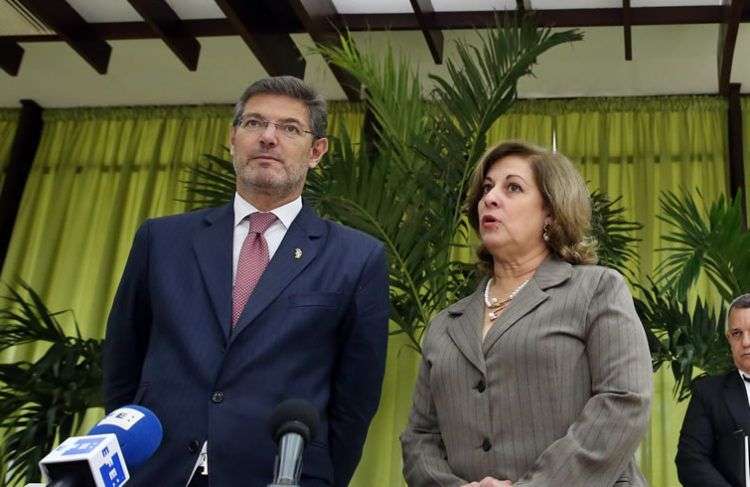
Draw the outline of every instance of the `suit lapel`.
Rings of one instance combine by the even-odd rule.
[[[230,342],[240,333],[261,313],[271,304],[293,279],[311,263],[318,253],[325,239],[321,238],[326,232],[325,222],[321,219],[307,206],[303,206],[302,210],[295,218],[249,299],[236,325],[231,337]]]
[[[746,434],[750,435],[750,408],[745,387],[743,381],[738,372],[735,370],[725,375],[724,388],[724,397],[727,407],[735,422]]]
[[[519,292],[504,312],[499,316],[482,343],[482,352],[486,356],[497,341],[521,319],[549,297],[545,290],[558,285],[570,278],[572,272],[571,265],[563,261],[550,257],[541,264],[532,278]]]
[[[484,304],[483,299],[483,292],[487,279],[483,279],[476,291],[471,295],[448,308],[448,313],[454,319],[447,328],[448,334],[460,351],[482,374],[486,374],[486,365],[480,347],[480,330],[483,319]]]
[[[204,219],[205,227],[198,231],[193,240],[193,246],[196,256],[214,312],[226,340],[228,340],[231,314],[232,258],[233,234],[234,221],[232,204],[230,203],[207,214]]]

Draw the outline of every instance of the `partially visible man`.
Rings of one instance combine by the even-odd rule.
[[[107,411],[129,403],[139,403],[153,410],[164,426],[164,441],[156,454],[133,478],[132,486],[184,486],[193,472],[200,451],[207,446],[208,463],[198,468],[197,482],[214,486],[264,486],[271,483],[276,450],[267,423],[275,407],[286,398],[303,398],[314,404],[322,418],[319,431],[304,450],[302,486],[346,486],[359,460],[368,427],[378,405],[384,370],[389,307],[386,257],[382,244],[369,236],[318,217],[300,198],[308,170],[316,167],[327,150],[325,101],[294,77],[274,77],[252,83],[237,103],[230,137],[236,176],[235,200],[221,207],[146,221],[138,231],[109,318],[104,351],[104,390]]]
[[[685,487],[745,487],[744,435],[750,435],[750,293],[738,297],[731,303],[726,315],[726,336],[730,345],[736,369],[722,376],[706,377],[696,381],[681,431],[676,459],[679,479]]]

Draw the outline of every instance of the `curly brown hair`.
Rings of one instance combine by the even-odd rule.
[[[595,264],[598,260],[596,249],[596,241],[590,236],[591,224],[591,204],[590,195],[582,177],[567,157],[559,153],[550,151],[521,141],[505,141],[488,150],[474,170],[468,191],[466,207],[470,223],[475,232],[479,234],[478,206],[483,196],[482,186],[487,173],[496,162],[508,156],[519,156],[529,162],[546,207],[550,213],[552,221],[547,230],[549,239],[546,243],[551,253],[563,260],[572,264]],[[493,257],[483,244],[476,251],[483,269],[490,272],[493,267]]]

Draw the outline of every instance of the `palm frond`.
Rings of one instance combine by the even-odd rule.
[[[732,368],[732,362],[730,350],[724,334],[724,306],[713,311],[699,298],[692,311],[686,298],[678,298],[672,290],[662,288],[650,280],[648,287],[637,285],[642,297],[634,299],[637,312],[646,330],[650,343],[653,363],[656,370],[663,363],[670,364],[675,381],[674,392],[680,402],[689,397],[694,372],[697,368],[703,371],[702,375],[713,375],[726,372]]]
[[[48,348],[36,362],[19,361],[14,363],[0,364],[0,429],[4,430],[0,462],[6,466],[6,474],[11,484],[18,481],[31,482],[38,478],[38,462],[52,447],[56,438],[69,436],[80,426],[87,409],[102,406],[101,340],[83,339],[77,323],[73,320],[74,336],[67,336],[57,318],[62,312],[50,312],[39,295],[28,284],[22,283],[20,292],[11,288],[6,307],[0,309],[0,342],[3,348],[38,342],[49,344]]]
[[[231,200],[234,194],[236,186],[234,167],[232,161],[210,154],[204,154],[205,162],[194,167],[185,168],[180,182],[186,187],[187,198],[177,200],[186,203],[190,209],[220,206]]]
[[[639,261],[638,255],[634,247],[640,239],[634,235],[644,227],[637,222],[627,220],[623,217],[625,210],[620,204],[621,198],[610,200],[606,194],[595,190],[591,193],[592,209],[592,235],[597,241],[597,250],[600,264],[615,269],[633,281],[635,277],[631,269],[637,268]]]
[[[680,196],[670,192],[663,193],[660,199],[662,213],[658,217],[672,228],[662,239],[668,244],[658,250],[668,254],[657,269],[657,277],[674,290],[678,297],[684,297],[703,272],[725,301],[730,301],[733,297],[750,289],[750,232],[742,229],[742,197],[738,194],[730,203],[722,196],[708,206],[704,200],[702,206],[695,198],[684,190]],[[699,191],[698,198],[703,199]]]
[[[351,74],[363,87],[363,96],[367,109],[374,119],[375,139],[367,142],[378,148],[379,152],[390,154],[389,164],[394,172],[408,173],[416,169],[415,165],[423,164],[411,149],[417,140],[426,140],[430,137],[429,114],[433,109],[425,102],[418,73],[406,57],[398,58],[390,45],[385,46],[385,56],[381,59],[364,54],[352,36],[348,34],[340,36],[339,47],[320,45],[315,49],[330,62]]]
[[[479,34],[479,48],[464,41],[457,41],[457,62],[447,59],[446,66],[448,74],[446,78],[436,75],[429,76],[435,84],[432,96],[441,114],[437,119],[441,122],[441,130],[436,134],[445,134],[448,140],[441,146],[454,149],[449,156],[463,162],[460,173],[460,179],[451,182],[457,193],[453,207],[454,219],[458,218],[465,195],[465,188],[471,171],[485,151],[487,133],[498,118],[509,110],[516,99],[516,87],[520,78],[531,73],[531,69],[540,55],[558,45],[583,39],[580,31],[572,30],[553,33],[550,29],[537,29],[532,18],[517,16],[504,24],[498,22],[495,28]],[[456,145],[456,141],[462,141],[462,147]]]
[[[20,292],[13,288],[8,287],[10,295],[4,298],[7,304],[4,308],[0,309],[0,350],[6,349],[12,346],[25,344],[37,341],[54,343],[65,339],[65,334],[56,318],[65,311],[53,313],[49,311],[38,294],[25,282],[21,281],[18,286],[30,297],[26,300]]]

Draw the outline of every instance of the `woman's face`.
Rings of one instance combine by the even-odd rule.
[[[478,205],[479,231],[482,242],[494,257],[517,257],[538,252],[545,244],[542,235],[544,225],[551,221],[541,193],[536,183],[532,168],[529,162],[520,156],[510,155],[495,161],[491,166],[485,177],[483,185],[483,196]]]

